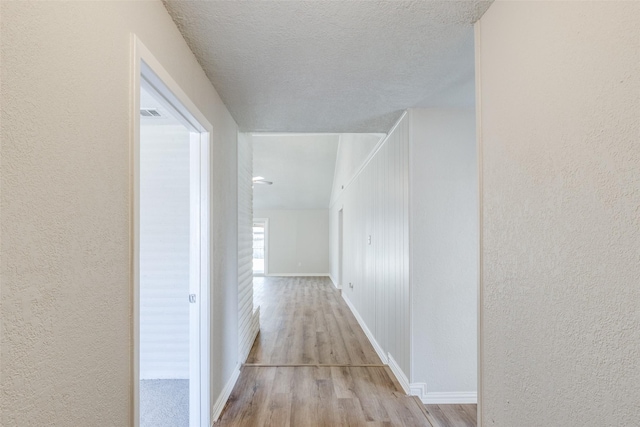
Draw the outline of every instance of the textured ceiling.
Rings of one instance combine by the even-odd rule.
[[[165,0],[165,5],[241,129],[248,131],[304,132],[387,132],[404,109],[414,107],[474,105],[473,83],[474,61],[472,24],[485,12],[491,2],[478,0],[460,1],[202,1]]]
[[[254,134],[252,138],[253,144],[253,176],[262,176],[267,180],[272,181],[274,185],[254,185],[254,209],[327,209],[329,205],[335,167],[339,135],[298,135],[294,134],[284,135],[264,135]]]

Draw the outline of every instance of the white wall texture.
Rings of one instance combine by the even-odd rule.
[[[140,287],[140,379],[168,378],[173,379],[189,379],[189,304],[188,300],[190,279],[190,133],[183,125],[166,125],[158,126],[142,124],[140,128]]]
[[[268,218],[268,275],[292,275],[296,274],[321,275],[326,275],[329,271],[329,214],[327,209],[316,209],[312,210],[254,210],[254,218]]]
[[[48,425],[125,426],[132,422],[131,215],[131,33],[136,33],[212,124],[212,301],[211,312],[212,400],[216,399],[238,363],[236,125],[181,36],[160,1],[126,2],[4,2],[0,2],[1,70],[0,104],[1,116],[0,220],[1,326],[1,425],[6,426]]]
[[[250,351],[259,329],[259,311],[254,314],[253,287],[253,200],[252,178],[253,160],[251,135],[246,133],[238,133],[238,273],[238,299],[239,357],[240,362],[244,363]]]
[[[478,183],[474,109],[413,109],[409,111],[411,127],[410,150],[411,259],[412,343],[411,383],[422,383],[426,384],[427,399],[435,393],[477,392],[477,320],[478,254]]]
[[[640,245],[640,2],[495,2],[477,25],[478,72],[480,85],[479,116],[482,165],[483,337],[482,358],[483,426],[636,426],[640,417]]]

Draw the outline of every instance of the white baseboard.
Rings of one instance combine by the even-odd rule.
[[[418,396],[422,401],[426,395],[427,391],[426,390],[426,383],[410,383],[410,394],[416,396]]]
[[[377,342],[373,334],[371,333],[366,324],[355,308],[351,303],[346,296],[346,294],[342,293],[342,296],[348,306],[367,337],[384,365],[388,363],[388,358],[381,346]]]
[[[245,362],[252,348],[255,341],[260,330],[260,307],[258,306],[253,312],[250,321],[250,329],[248,341],[248,344],[240,356],[241,363]]]
[[[179,371],[155,370],[147,370],[141,375],[140,380],[155,380],[178,379],[189,379],[189,372]]]
[[[252,322],[254,330],[254,336],[252,342],[255,341],[255,337],[256,337],[260,329],[260,306],[257,306],[254,310],[252,314]]]
[[[329,273],[329,277],[333,284],[336,289],[341,289],[341,288],[338,283],[336,279]]]
[[[329,273],[276,273],[272,274],[265,274],[265,276],[270,277],[330,277]]]
[[[416,384],[411,384],[412,391],[420,389],[421,395],[416,393],[424,404],[477,404],[477,392],[426,392],[426,384],[424,388],[420,388],[420,383]]]
[[[222,412],[239,377],[240,373],[240,365],[238,364],[235,368],[229,380],[220,394],[213,407],[211,421],[211,427],[218,420]]]
[[[388,356],[388,365],[391,370],[402,387],[406,394],[411,394],[411,389],[409,381],[406,376],[390,353]]]

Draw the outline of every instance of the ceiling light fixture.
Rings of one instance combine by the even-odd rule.
[[[257,176],[252,178],[252,183],[255,184],[259,184],[272,185],[273,183],[273,182],[265,180],[265,178],[261,176]]]

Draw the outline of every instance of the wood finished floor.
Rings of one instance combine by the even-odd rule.
[[[427,413],[427,417],[434,427],[477,427],[477,405],[473,404],[457,405],[449,404],[447,405],[425,405]]]
[[[327,277],[267,277],[254,279],[256,294],[256,298],[259,302],[261,314],[260,333],[251,351],[246,363],[275,364],[378,364],[382,363],[340,294]]]
[[[456,423],[444,409],[428,409],[415,397],[405,395],[388,367],[384,366],[339,293],[327,278],[316,277],[254,278],[254,297],[261,310],[261,331],[242,370],[238,381],[216,426],[302,426],[366,426],[465,427],[469,424]]]

